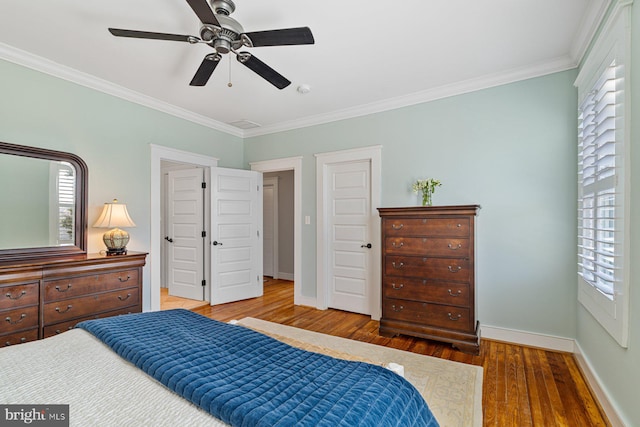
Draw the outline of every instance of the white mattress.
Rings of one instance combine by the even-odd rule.
[[[225,426],[227,425],[171,391],[119,356],[87,331],[75,329],[47,339],[0,349],[0,404],[70,404],[70,426],[202,426]]]

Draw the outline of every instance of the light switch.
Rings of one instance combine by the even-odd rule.
[[[305,216],[305,225],[309,225],[310,223],[310,216],[306,215],[308,216]]]

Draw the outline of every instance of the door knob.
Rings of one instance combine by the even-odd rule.
[[[218,246],[218,245],[222,246],[223,244],[217,241],[213,241],[212,243],[214,246]]]
[[[165,240],[166,240],[171,243],[173,243],[173,239],[167,236],[165,236]]]
[[[372,244],[370,243],[366,244],[365,246],[365,244],[361,245],[361,248],[366,248],[370,249],[372,248]]]

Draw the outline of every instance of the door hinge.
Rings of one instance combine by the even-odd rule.
[[[202,280],[201,284],[204,288],[206,285],[206,280]]]
[[[206,237],[206,231],[202,231],[201,234],[201,235],[203,238]]]
[[[201,187],[204,189],[206,189],[206,182],[202,182]]]
[[[260,189],[260,187],[258,184],[257,186],[257,190],[259,193]]]
[[[260,280],[260,278],[259,274],[256,278],[257,282],[261,281]]]
[[[257,237],[260,237],[260,233],[258,229],[257,232]]]

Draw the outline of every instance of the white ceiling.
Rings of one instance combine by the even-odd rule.
[[[188,85],[205,54],[213,52],[209,46],[167,41],[121,38],[110,35],[108,27],[158,32],[199,35],[199,21],[185,0],[3,0],[0,4],[0,57],[239,136],[250,136],[305,126],[390,109],[576,67],[611,0],[354,0],[333,2],[293,0],[234,0],[237,10],[232,16],[248,31],[310,26],[315,38],[315,45],[252,48],[251,52],[293,82],[282,92],[227,55],[204,88]],[[226,124],[242,119],[257,123],[262,127],[244,131]],[[303,95],[295,89],[302,84],[310,85],[312,91]]]

